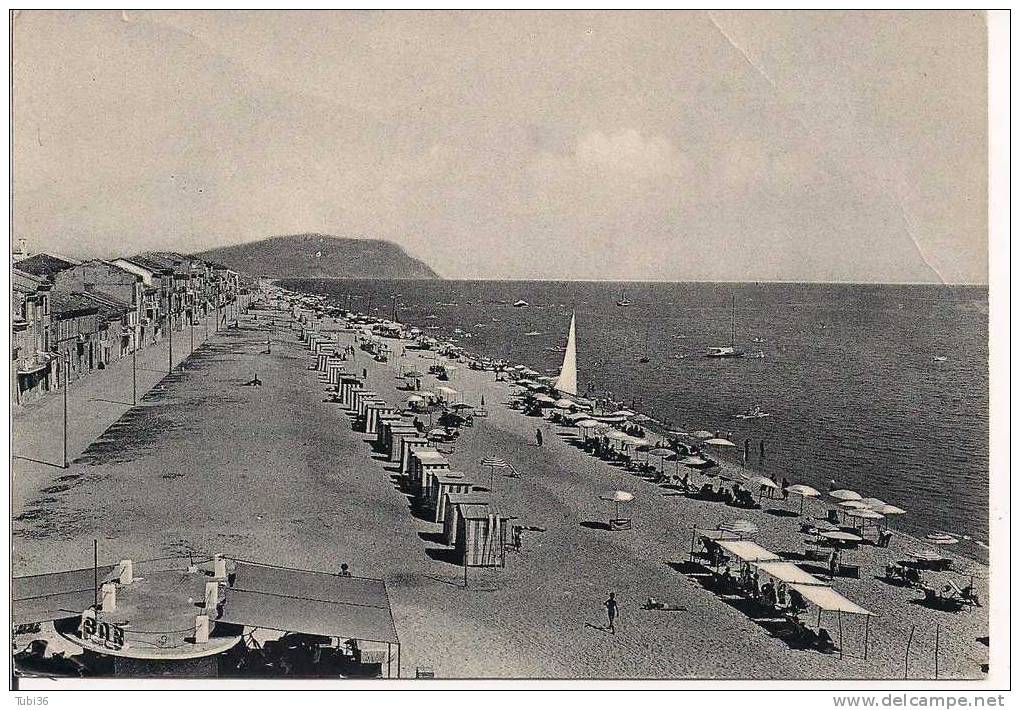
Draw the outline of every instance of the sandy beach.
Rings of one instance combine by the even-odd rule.
[[[861,565],[861,579],[836,579],[834,588],[873,612],[865,660],[863,619],[843,616],[844,656],[792,649],[736,604],[704,588],[695,568],[687,564],[692,529],[743,517],[759,525],[758,543],[792,559],[807,548],[799,517],[770,514],[770,508],[799,509],[799,500],[764,502],[762,510],[744,510],[692,499],[588,455],[572,443],[576,432],[505,407],[510,389],[491,373],[458,368],[450,384],[475,406],[484,397],[489,416],[464,429],[450,458],[453,467],[487,489],[490,473],[478,463],[487,455],[503,456],[521,473],[515,479],[496,472],[490,498],[502,511],[545,531],[525,533],[522,551],[509,551],[506,569],[471,569],[466,589],[461,566],[445,561],[435,535],[441,527],[414,515],[389,463],[373,451],[364,434],[352,430],[350,415],[328,398],[328,387],[295,328],[276,327],[271,354],[266,351],[266,319],[282,315],[257,310],[258,319],[242,315],[239,328],[215,335],[133,407],[79,447],[69,470],[14,462],[14,574],[89,566],[93,537],[100,540],[100,561],[213,552],[276,564],[333,571],[346,561],[355,574],[385,579],[402,645],[403,675],[413,677],[416,666],[431,666],[441,678],[743,678],[766,679],[903,678],[907,641],[913,631],[906,677],[934,678],[936,626],[939,634],[938,678],[981,678],[988,649],[976,639],[988,635],[987,606],[952,614],[917,605],[920,591],[891,586],[874,577],[920,542],[897,534],[888,549],[864,545],[847,560]],[[394,406],[409,394],[398,390],[398,359],[380,364],[358,350],[349,369],[367,372],[368,385]],[[631,491],[632,531],[608,531],[609,504],[598,498],[615,489]],[[612,590],[622,605],[618,633],[608,634],[602,602]],[[987,567],[958,558],[955,565],[974,570],[982,603],[987,604]],[[401,362],[426,370],[435,353],[408,353]],[[646,611],[640,605],[653,596],[677,611]],[[15,454],[31,410],[15,420]],[[806,515],[819,515],[822,507],[808,500]],[[545,432],[543,447],[535,445],[536,426]],[[821,622],[836,637],[834,615]],[[256,372],[264,386],[244,386]],[[353,343],[353,334],[341,333],[342,344]]]

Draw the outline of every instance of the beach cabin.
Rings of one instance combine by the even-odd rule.
[[[388,407],[387,403],[379,397],[375,397],[370,399],[363,397],[359,403],[360,414],[355,418],[354,427],[368,434],[369,418],[374,417],[378,407]]]
[[[487,504],[467,503],[459,503],[458,508],[457,530],[454,546],[465,567],[505,567],[505,550],[508,516],[503,515],[495,508]]]
[[[378,396],[376,392],[371,390],[361,389],[353,393],[353,396],[350,409],[355,413],[359,415],[363,414],[362,406],[362,402],[376,399]]]
[[[361,380],[354,376],[349,376],[341,375],[339,383],[338,396],[340,402],[346,409],[351,409],[353,405],[353,396],[355,392],[363,388],[363,384]]]
[[[378,436],[380,422],[380,418],[385,415],[392,415],[397,416],[393,407],[387,403],[380,401],[380,403],[367,404],[365,416],[365,432],[371,434]]]
[[[472,492],[472,483],[464,478],[463,473],[451,471],[444,474],[433,476],[429,499],[429,508],[434,511],[434,521],[438,523],[444,522],[448,494],[466,494]]]
[[[386,438],[383,447],[383,451],[387,453],[390,462],[397,463],[400,461],[401,449],[401,442],[403,437],[419,437],[419,432],[412,424],[401,422],[388,425],[385,430],[385,434]]]
[[[459,493],[449,492],[444,495],[444,500],[442,504],[443,514],[443,525],[442,542],[447,545],[454,545],[457,539],[458,524],[460,516],[460,504],[478,504],[487,506],[488,502],[487,493],[475,492],[467,492]]]
[[[339,384],[341,376],[351,373],[346,372],[343,359],[336,356],[330,356],[327,361],[327,378],[329,383],[335,386]]]
[[[390,413],[383,413],[379,415],[379,419],[376,430],[377,437],[375,443],[377,450],[387,452],[386,443],[389,429],[393,424],[407,423],[400,413],[392,412]]]
[[[410,476],[412,468],[412,457],[413,453],[420,450],[429,448],[430,444],[426,437],[419,436],[414,436],[410,437],[402,437],[401,442],[400,473],[406,477]]]
[[[329,346],[317,348],[317,356],[316,369],[322,373],[326,373],[328,364],[330,358],[334,357],[334,351],[331,345]]]
[[[419,449],[411,453],[412,467],[410,478],[411,489],[415,496],[416,503],[420,506],[426,502],[431,484],[432,477],[450,471],[450,463],[444,456],[432,449]]]

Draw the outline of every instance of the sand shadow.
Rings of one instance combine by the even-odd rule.
[[[614,632],[607,626],[600,626],[593,624],[589,622],[585,622],[584,628],[589,629],[589,628],[597,631],[601,631],[608,634],[612,635]]]
[[[60,463],[56,463],[19,455],[13,455],[11,458],[56,468],[62,469],[65,467]]]
[[[442,532],[426,532],[422,531],[418,533],[418,537],[422,540],[434,544],[444,544],[443,541],[444,537]]]
[[[432,560],[462,567],[462,555],[454,548],[428,548],[424,551],[428,557]]]
[[[768,509],[764,511],[767,514],[777,517],[797,517],[800,515],[796,511],[792,511],[784,509],[776,509]]]
[[[611,529],[610,525],[608,523],[600,521],[583,521],[579,524],[583,527],[590,529],[608,531]]]

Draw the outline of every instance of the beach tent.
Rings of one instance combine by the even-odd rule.
[[[838,621],[839,652],[841,659],[843,654],[843,625],[842,620],[843,614],[865,616],[864,643],[864,659],[867,659],[868,655],[870,618],[873,613],[851,601],[829,586],[821,586],[810,584],[793,583],[789,585],[789,589],[796,591],[806,600],[818,607],[818,627],[821,623],[821,616],[823,611],[836,612]]]

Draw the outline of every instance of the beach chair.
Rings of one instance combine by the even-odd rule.
[[[950,580],[946,586],[946,591],[950,592],[952,596],[959,599],[964,605],[975,606],[980,606],[978,596],[971,585],[961,588],[955,581]]]

